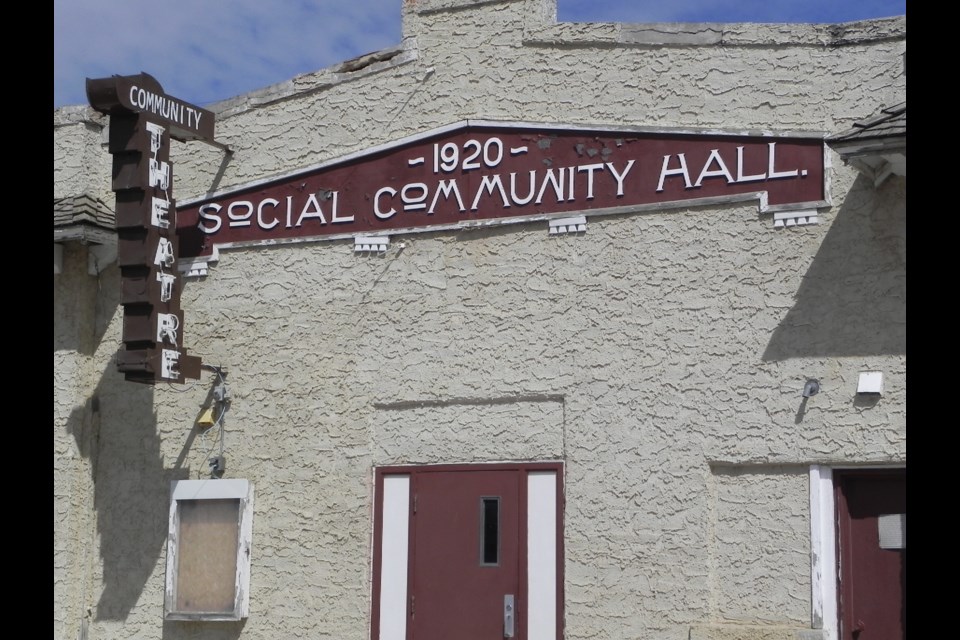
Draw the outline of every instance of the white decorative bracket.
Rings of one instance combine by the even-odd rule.
[[[584,233],[586,230],[586,216],[575,216],[577,217],[551,219],[549,222],[549,231],[550,235],[557,235],[571,233]]]
[[[389,246],[390,240],[389,236],[356,236],[354,239],[354,247],[355,253],[371,253],[382,254],[386,252]]]
[[[774,213],[774,228],[781,228],[814,224],[818,224],[818,214],[816,210],[802,210],[800,211],[786,211]]]
[[[219,253],[217,247],[214,245],[211,255],[187,259],[181,259],[178,264],[178,270],[182,273],[184,277],[202,277],[208,274],[209,263],[219,262]]]

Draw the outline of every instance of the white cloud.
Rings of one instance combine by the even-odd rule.
[[[904,15],[906,11],[906,0],[858,0],[854,2],[839,2],[835,0],[672,0],[668,2],[645,0],[559,0],[558,19],[567,21],[626,22],[801,22],[824,23],[844,22],[871,18]]]
[[[88,2],[54,0],[54,106],[85,103],[85,78],[148,72],[160,81],[167,93],[196,104],[208,104],[326,67],[354,56],[400,43],[400,0],[289,0],[214,2],[170,0],[161,3],[138,0],[92,0]]]
[[[370,52],[399,44],[401,35],[400,19],[402,0],[165,0],[159,3],[142,0],[54,0],[54,107],[86,103],[85,79],[148,72],[156,78],[168,94],[201,106],[274,84]],[[833,0],[672,0],[668,3],[633,0],[559,0],[558,18],[568,21],[668,22],[674,21],[839,22],[874,17],[905,14],[905,0],[860,0],[846,3]]]

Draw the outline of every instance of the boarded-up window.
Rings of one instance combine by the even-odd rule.
[[[234,601],[239,529],[239,500],[222,499],[218,500],[185,500],[180,502],[180,517],[178,573],[177,580],[177,610],[187,612],[232,612],[236,606]]]
[[[249,605],[248,587],[249,583],[253,488],[247,480],[212,479],[200,481],[177,481],[173,483],[167,550],[167,570],[165,608],[165,618],[179,620],[239,620],[247,617]]]

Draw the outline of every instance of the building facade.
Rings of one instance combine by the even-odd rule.
[[[529,638],[783,639],[902,638],[905,632],[906,328],[905,233],[905,17],[831,25],[557,23],[554,0],[419,0],[403,3],[403,41],[395,47],[215,105],[217,145],[173,141],[169,158],[176,202],[182,343],[205,364],[200,377],[175,384],[137,384],[117,369],[125,321],[111,185],[110,118],[84,105],[54,111],[55,265],[54,294],[54,638]],[[225,583],[227,616],[182,594],[217,594]],[[223,519],[205,507],[227,504]]]

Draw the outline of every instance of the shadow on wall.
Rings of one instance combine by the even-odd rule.
[[[763,356],[763,361],[775,361],[798,357],[903,355],[906,351],[906,178],[893,176],[876,189],[866,177],[858,176],[798,289],[793,306],[774,332]]]
[[[165,468],[154,407],[155,395],[153,386],[129,382],[116,370],[116,353],[99,369],[99,380],[83,405],[73,409],[66,423],[66,430],[75,439],[80,454],[89,461],[93,484],[93,504],[98,540],[85,540],[81,544],[97,545],[102,569],[102,584],[98,586],[96,573],[77,577],[91,581],[92,589],[102,588],[94,612],[94,619],[124,621],[140,600],[146,585],[155,572],[164,573],[161,559],[165,554],[171,481],[188,478],[190,471],[184,462],[196,436],[196,419],[212,394],[205,381],[196,381],[198,409],[195,417],[184,416],[183,449],[171,468]],[[115,265],[94,296],[97,305],[96,324],[107,324],[119,310],[119,278]],[[55,339],[54,350],[76,351],[88,356],[97,350],[81,348],[91,335],[83,336],[83,325],[78,325],[75,332],[64,331]],[[162,586],[150,600],[163,606]],[[89,304],[92,297],[86,296],[77,305]],[[98,328],[94,333],[98,342],[104,334]],[[68,316],[62,322],[72,322]]]
[[[90,457],[94,491],[94,504],[102,571],[102,588],[94,614],[96,620],[125,620],[138,601],[161,556],[166,540],[170,481],[187,477],[187,470],[164,470],[153,407],[154,393],[149,386],[125,382],[121,374],[115,373],[115,356],[110,359],[108,366],[86,406],[73,412],[67,425],[83,455]]]

